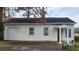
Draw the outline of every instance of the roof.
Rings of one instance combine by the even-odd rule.
[[[38,21],[42,18],[12,18],[4,22],[6,23],[40,23]],[[75,22],[68,18],[44,18],[46,19],[46,23],[75,23]],[[36,22],[36,21],[37,21],[38,22]]]

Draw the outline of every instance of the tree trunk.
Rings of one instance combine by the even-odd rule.
[[[0,7],[0,20],[3,20],[3,7]]]
[[[27,14],[27,18],[30,18],[30,7],[27,7],[27,11],[28,9]]]
[[[6,8],[4,6],[3,11],[3,15],[2,13],[3,18],[3,22],[6,18],[5,11]]]

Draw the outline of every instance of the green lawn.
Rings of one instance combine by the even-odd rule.
[[[63,50],[68,51],[79,51],[79,42],[76,42],[74,46],[71,47],[71,46],[64,47],[66,48]]]
[[[79,51],[79,37],[75,37],[75,42],[74,46],[65,46],[64,49],[66,51]]]

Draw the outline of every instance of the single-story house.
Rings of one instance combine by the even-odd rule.
[[[38,21],[42,18],[12,18],[6,21],[5,22],[4,27],[5,25],[4,32],[4,40],[13,40],[28,41],[56,41],[60,43],[60,44],[64,41],[68,43],[69,44],[73,44],[74,40],[74,26],[75,22],[68,18],[45,18],[45,22],[42,22]]]

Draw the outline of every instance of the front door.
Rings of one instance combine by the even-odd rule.
[[[67,29],[65,28],[63,28],[61,34],[62,34],[61,37],[63,41],[67,39]]]

